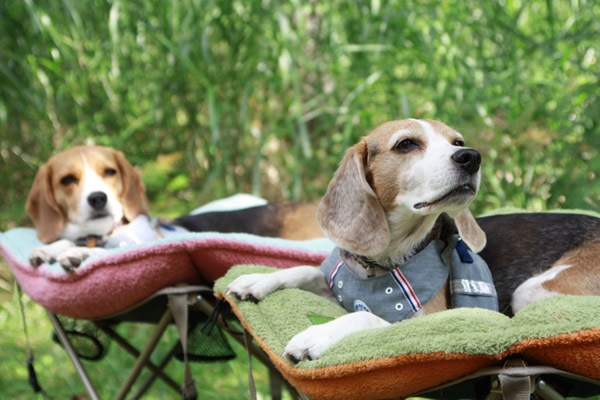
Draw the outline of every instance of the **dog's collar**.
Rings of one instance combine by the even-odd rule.
[[[115,224],[109,233],[103,236],[103,235],[92,234],[78,238],[75,241],[76,246],[83,247],[87,247],[89,248],[101,246],[102,244],[106,242],[107,238],[114,234],[128,222],[124,217],[121,221]]]
[[[99,246],[103,241],[103,237],[100,235],[89,234],[91,235],[84,236],[76,239],[75,242],[76,246],[81,247],[89,247],[87,248],[95,247]]]
[[[389,272],[395,269],[400,265],[405,264],[426,248],[433,240],[440,239],[444,241],[453,248],[455,243],[444,232],[444,224],[443,219],[439,218],[435,223],[431,230],[424,240],[418,245],[418,246],[406,253],[392,265],[385,265],[379,264],[365,256],[354,254],[348,251],[344,251],[347,256],[355,261],[365,269],[368,277],[371,278],[375,276],[376,269],[380,269]]]
[[[367,277],[371,278],[375,276],[375,270],[380,269],[389,272],[393,270],[402,264],[406,263],[419,253],[429,245],[433,239],[431,238],[423,242],[416,248],[406,253],[395,263],[391,265],[385,265],[379,264],[365,256],[352,253],[348,251],[344,251],[347,256],[351,258],[355,261],[365,269],[367,273]]]

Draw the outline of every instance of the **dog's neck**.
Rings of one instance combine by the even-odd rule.
[[[79,246],[86,247],[95,247],[99,244],[104,242],[118,229],[123,226],[128,224],[129,222],[125,216],[121,220],[117,222],[106,223],[93,225],[94,224],[85,224],[84,226],[67,223],[60,238],[71,240]]]
[[[425,217],[420,226],[402,230],[398,228],[394,230],[391,229],[392,239],[389,247],[391,250],[376,257],[367,257],[344,251],[344,259],[347,266],[357,275],[363,277],[370,277],[382,275],[395,268],[407,262],[425,248],[432,240],[447,240],[449,235],[454,231],[454,225],[449,217],[444,214],[440,215],[434,215],[432,219]],[[392,223],[389,228],[393,228]]]
[[[406,259],[406,255],[414,254],[422,245],[434,232],[434,227],[440,219],[440,214],[421,215],[417,215],[411,212],[402,213],[397,210],[387,212],[387,218],[390,235],[390,239],[389,244],[385,250],[377,255],[370,257],[375,262],[382,265],[399,264]]]

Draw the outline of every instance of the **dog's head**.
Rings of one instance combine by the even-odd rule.
[[[50,158],[47,163],[39,168],[26,202],[26,210],[34,222],[38,236],[44,242],[52,242],[59,238],[74,240],[80,237],[90,235],[106,235],[124,218],[129,221],[141,214],[149,214],[149,208],[145,193],[145,186],[137,173],[121,152],[108,147],[96,146],[79,146],[64,151]]]
[[[485,246],[485,234],[477,225],[468,208],[479,189],[481,155],[475,150],[465,147],[464,139],[459,133],[442,123],[436,121],[411,119],[384,123],[348,150],[319,205],[317,219],[324,233],[340,247],[355,253],[375,258],[394,258],[394,254],[409,252],[423,240],[441,213],[446,213],[454,218],[462,238],[475,253]]]

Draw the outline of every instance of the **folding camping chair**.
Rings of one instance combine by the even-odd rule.
[[[293,365],[280,356],[283,347],[292,336],[311,326],[344,315],[346,311],[333,303],[312,293],[295,289],[274,292],[258,303],[242,301],[226,294],[227,285],[242,274],[273,272],[277,269],[261,266],[242,265],[231,268],[214,286],[218,297],[225,299],[246,330],[252,335],[282,374],[296,389],[311,398],[355,400],[400,398],[415,396],[437,399],[530,399],[558,400],[568,396],[588,397],[600,395],[600,296],[558,296],[539,301],[522,310],[513,319],[494,311],[472,308],[457,308],[393,324],[387,327],[353,333],[337,343],[317,360],[306,360]]]
[[[498,387],[503,388],[505,398],[516,398],[507,392],[511,385],[520,388],[516,393],[522,394],[533,387],[542,394],[544,385],[551,381],[547,376],[564,378],[586,388],[600,387],[600,358],[600,298],[555,298],[533,304],[531,311],[522,310],[519,315],[540,319],[528,331],[526,319],[512,318],[486,310],[456,309],[410,320],[368,333],[371,344],[390,334],[386,329],[399,330],[391,334],[404,340],[387,343],[384,349],[373,349],[360,340],[367,339],[359,333],[338,344],[328,357],[295,366],[281,358],[279,346],[291,338],[276,336],[285,331],[289,334],[288,326],[278,328],[276,320],[261,321],[262,316],[270,317],[281,312],[299,316],[293,319],[298,333],[312,323],[306,317],[325,302],[329,308],[336,305],[310,293],[294,290],[276,292],[257,304],[227,299],[235,315],[259,345],[261,350],[247,342],[251,352],[270,369],[271,382],[284,382],[294,396],[330,399],[392,398],[424,393],[433,398],[451,398],[451,388],[430,389],[434,386],[451,383],[457,388],[464,384],[466,391],[457,396],[474,397],[473,386],[483,382],[489,386],[484,396],[499,396]],[[157,377],[179,392],[180,386],[161,371],[181,343],[177,343],[162,361],[153,365],[148,358],[168,325],[174,318],[184,348],[189,347],[186,325],[193,326],[208,320],[216,323],[235,340],[243,342],[242,336],[226,318],[215,314],[211,285],[215,281],[215,291],[222,294],[224,285],[237,274],[263,271],[269,266],[284,268],[297,265],[319,265],[334,247],[329,240],[298,242],[240,234],[191,233],[129,248],[109,250],[106,256],[87,259],[75,273],[65,274],[59,266],[45,265],[36,269],[29,265],[28,256],[32,248],[40,245],[33,229],[18,228],[0,234],[0,251],[12,270],[19,284],[30,297],[47,310],[61,342],[67,350],[92,398],[98,398],[90,378],[83,368],[64,323],[58,315],[90,321],[138,359],[117,397],[124,399],[145,366],[153,373],[134,396],[138,399]],[[465,325],[456,337],[479,329],[478,343],[481,347],[500,339],[498,348],[481,353],[473,344],[460,341],[449,348],[427,347],[429,340],[404,341],[412,336],[420,339],[441,322],[451,325],[461,320]],[[135,349],[112,328],[120,321],[139,321],[156,323],[155,331],[143,350]],[[525,333],[506,340],[495,333],[508,331],[517,323]],[[526,359],[532,366],[499,365],[508,357]],[[281,296],[301,296],[286,302],[295,306],[286,309],[278,300]],[[421,381],[436,376],[437,371],[448,373],[442,380]],[[556,310],[567,310],[566,318],[557,322]],[[191,394],[191,377],[188,373],[183,386]],[[275,342],[261,334],[270,330],[274,332]],[[547,336],[536,338],[537,333],[547,329]],[[365,354],[351,354],[354,348],[360,348]],[[549,366],[555,370],[537,369],[536,365]],[[323,314],[338,313],[324,308]],[[253,308],[262,311],[252,317]],[[233,268],[236,264],[256,264]],[[551,352],[558,347],[566,352]],[[428,336],[434,344],[436,336]],[[275,397],[279,392],[273,384]]]
[[[213,328],[216,323],[228,336],[246,347],[250,358],[253,356],[268,367],[271,395],[273,399],[281,399],[281,389],[283,383],[294,399],[298,398],[297,392],[272,365],[263,351],[248,341],[244,334],[218,312],[219,303],[215,303],[211,287],[196,285],[174,287],[162,289],[127,310],[103,319],[90,321],[123,349],[136,358],[135,364],[119,390],[115,400],[125,399],[131,391],[143,368],[149,368],[151,374],[130,399],[140,399],[156,379],[160,379],[176,392],[182,393],[184,399],[196,399],[195,383],[189,369],[188,352],[181,349],[186,349],[190,328],[198,329],[206,334],[199,340],[211,341],[219,332]],[[55,314],[47,312],[55,330],[61,345],[65,348],[79,375],[91,399],[99,399],[93,384],[82,363],[78,351],[72,342],[70,335],[76,337],[82,334],[76,330],[67,330],[59,317]],[[153,332],[146,345],[141,351],[137,349],[125,338],[115,331],[114,326],[121,322],[151,323],[156,325]],[[179,334],[180,342],[174,343],[171,348],[158,364],[150,362],[150,356],[162,339],[167,328],[172,323],[176,324]],[[185,381],[182,386],[164,372],[164,368],[178,352],[182,353],[185,372]],[[221,341],[220,335],[216,340]]]
[[[133,369],[120,390],[117,398],[125,398],[144,366],[153,372],[134,398],[139,398],[155,378],[165,381],[169,387],[179,391],[181,387],[164,373],[163,368],[179,347],[187,348],[186,324],[194,327],[210,318],[214,308],[211,284],[233,265],[244,263],[266,264],[283,268],[301,264],[318,265],[331,250],[332,244],[325,239],[305,242],[296,242],[244,234],[186,233],[127,248],[109,249],[105,256],[87,259],[74,273],[67,273],[57,264],[43,265],[37,269],[29,265],[28,256],[32,249],[41,244],[32,228],[16,228],[0,234],[0,252],[10,267],[19,285],[31,299],[46,309],[56,330],[57,338],[66,349],[91,397],[98,398],[91,379],[85,371],[73,340],[82,337],[65,325],[64,317],[80,321],[91,321],[96,327],[137,358]],[[135,349],[112,328],[120,321],[147,322],[156,324],[155,331],[143,350]],[[152,364],[148,358],[173,318],[178,328],[182,345],[176,343],[166,358],[157,364]],[[271,389],[276,399],[279,395],[278,382],[286,383],[275,368],[270,368]],[[219,318],[219,324],[232,339],[243,343],[243,336],[230,324]],[[249,343],[250,352],[268,366],[268,359],[262,351]],[[187,374],[184,389],[190,387],[191,377]],[[291,394],[296,391],[288,384]]]
[[[149,368],[152,372],[131,399],[140,399],[156,378],[161,379],[176,392],[180,392],[181,388],[175,381],[163,372],[163,368],[180,348],[186,345],[186,334],[180,337],[181,344],[175,343],[172,348],[157,365],[150,362],[149,357],[167,327],[174,319],[180,333],[188,332],[186,327],[201,323],[205,328],[215,324],[227,331],[230,337],[242,344],[248,349],[250,355],[254,356],[269,369],[272,399],[278,399],[281,395],[281,383],[285,384],[293,399],[308,398],[297,390],[284,378],[261,348],[253,345],[246,332],[242,332],[231,323],[232,316],[224,312],[218,301],[215,305],[212,289],[206,286],[184,286],[163,289],[131,308],[111,317],[94,321],[97,326],[124,349],[138,359],[115,399],[125,399],[143,367]],[[558,390],[569,389],[569,395],[582,397],[600,393],[600,382],[595,380],[547,366],[529,365],[520,358],[510,358],[500,366],[483,368],[475,373],[417,394],[421,397],[436,399],[478,398],[488,400],[511,399],[528,399],[559,400],[564,398]],[[156,327],[146,346],[141,352],[131,346],[127,340],[114,331],[113,326],[123,321],[155,323]],[[90,398],[98,399],[92,383],[77,355],[59,319],[54,314],[48,313],[56,329],[61,342],[67,351],[88,391]],[[183,388],[184,398],[194,398],[194,382],[188,372]],[[184,360],[184,368],[188,369],[187,360]]]

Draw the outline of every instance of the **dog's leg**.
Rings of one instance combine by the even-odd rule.
[[[595,272],[598,258],[600,257],[600,242],[589,242],[581,245],[563,256],[549,269],[543,273],[529,279],[521,284],[514,292],[511,304],[514,313],[537,300],[554,296],[560,294],[583,295],[600,295],[600,276]]]
[[[282,269],[272,273],[259,273],[244,275],[240,276],[227,286],[225,294],[232,294],[242,300],[251,299],[256,301],[260,301],[267,295],[279,289],[290,288],[297,288],[309,291],[321,295],[329,295],[331,298],[331,292],[327,286],[323,275],[318,267],[306,266],[300,266],[287,269]]]
[[[37,267],[44,263],[48,263],[59,262],[66,270],[71,271],[78,267],[85,259],[91,256],[104,254],[106,250],[102,248],[97,248],[77,247],[72,241],[65,239],[61,239],[50,244],[34,249],[30,254],[29,261],[32,266]]]
[[[559,293],[548,290],[544,287],[545,283],[554,279],[562,271],[572,267],[571,265],[557,265],[541,274],[531,278],[522,283],[514,292],[511,304],[512,309],[515,313],[519,310],[529,305],[538,300],[558,295]]]
[[[66,251],[66,250],[75,246],[75,244],[69,240],[65,239],[61,239],[47,245],[42,246],[34,249],[30,254],[29,259],[30,264],[34,267],[38,267],[43,263],[51,263],[55,261],[60,254]]]
[[[371,313],[364,311],[360,311],[344,315],[332,321],[319,325],[314,325],[299,333],[290,340],[283,351],[282,356],[287,357],[296,362],[306,359],[315,359],[320,358],[323,353],[332,346],[346,336],[352,333],[368,329],[384,327],[390,325],[390,323]]]

